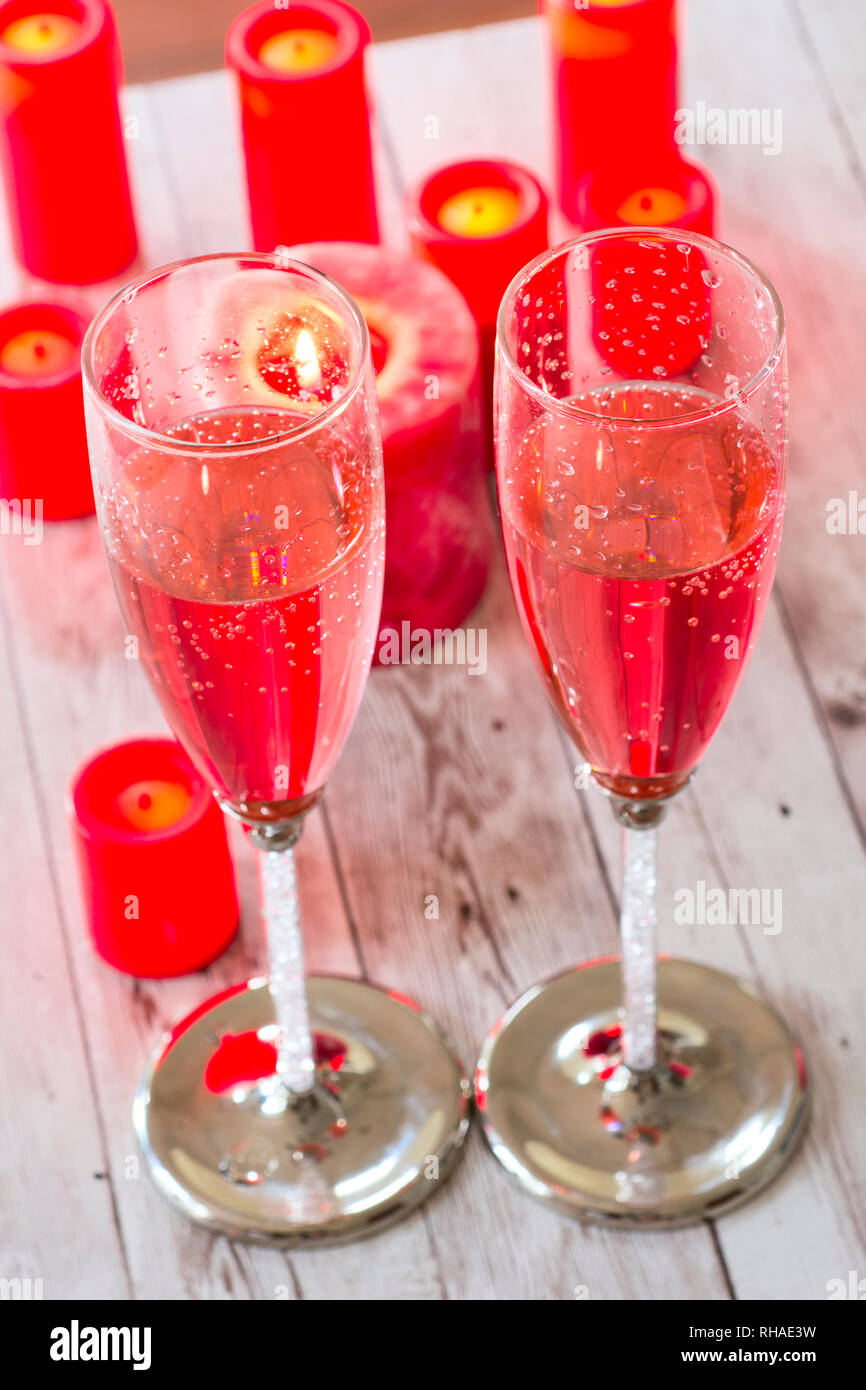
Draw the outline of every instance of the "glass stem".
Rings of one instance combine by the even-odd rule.
[[[315,1083],[314,1046],[310,1028],[300,915],[293,847],[288,846],[281,849],[261,849],[258,858],[262,917],[268,947],[270,988],[279,1032],[277,1046],[277,1074],[284,1086],[295,1096],[311,1091]]]
[[[655,895],[656,889],[656,828],[623,824],[623,850],[624,872],[621,912],[622,968],[624,995],[624,1019],[623,1050],[625,1063],[635,1072],[650,1071],[656,1063],[657,1017],[657,960]]]

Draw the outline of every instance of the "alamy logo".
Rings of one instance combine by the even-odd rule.
[[[694,890],[685,888],[676,890],[674,894],[674,921],[679,925],[753,925],[762,927],[764,935],[776,935],[782,930],[782,889],[734,889],[708,888],[705,881],[697,880]]]
[[[866,499],[861,499],[855,490],[850,490],[845,498],[832,498],[827,501],[826,506],[827,517],[826,522],[827,533],[831,535],[866,535]]]
[[[828,1301],[850,1300],[855,1301],[866,1301],[866,1278],[860,1278],[857,1271],[851,1270],[848,1274],[847,1280],[840,1278],[831,1278],[825,1285]]]
[[[0,1278],[0,1301],[18,1301],[43,1300],[43,1279],[34,1279],[29,1278]]]
[[[782,147],[782,110],[778,108],[722,108],[710,107],[703,101],[698,101],[694,109],[680,108],[675,111],[675,139],[678,144],[699,145],[752,145],[761,147],[765,156],[779,155]]]
[[[0,498],[0,535],[23,536],[23,545],[39,545],[43,537],[43,500],[39,499]]]
[[[120,1361],[133,1362],[133,1370],[148,1370],[151,1365],[151,1327],[101,1327],[87,1326],[81,1327],[78,1320],[72,1320],[69,1327],[57,1326],[51,1332],[50,1358],[56,1361]]]
[[[412,628],[410,621],[403,621],[399,632],[393,628],[383,628],[379,635],[378,657],[382,665],[400,664],[405,665],[453,665],[468,666],[468,675],[483,675],[487,668],[487,629],[434,629]]]

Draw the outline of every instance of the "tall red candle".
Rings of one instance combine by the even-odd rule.
[[[485,406],[489,412],[492,400],[496,318],[501,299],[514,274],[548,246],[548,200],[543,188],[533,173],[514,163],[491,159],[473,159],[439,168],[407,192],[406,213],[411,245],[417,255],[432,262],[458,286],[472,309],[479,326]]]
[[[674,147],[675,115],[677,104],[677,48],[675,0],[541,0],[541,8],[548,21],[552,67],[557,197],[564,216],[576,226],[581,224],[578,188],[585,175],[603,170],[620,171],[626,183],[636,177],[642,187],[641,167]]]
[[[108,279],[123,270],[136,257],[137,243],[118,102],[121,61],[113,12],[103,0],[12,0],[0,6],[0,158],[16,256],[31,274],[49,281],[82,284]]]
[[[0,313],[0,495],[7,501],[38,503],[46,520],[58,520],[89,514],[94,505],[84,421],[80,353],[87,322],[80,314],[63,305],[40,302],[15,305]]]
[[[69,825],[78,861],[84,908],[97,952],[113,967],[137,976],[166,977],[204,968],[230,944],[238,925],[238,906],[224,820],[212,794],[193,767],[180,745],[170,738],[142,738],[105,747],[77,770],[70,783],[67,801]]]
[[[263,250],[307,240],[345,240],[375,242],[379,239],[373,167],[371,127],[365,78],[365,54],[371,35],[365,18],[341,0],[314,0],[276,9],[271,0],[265,0],[238,16],[227,33],[226,61],[237,77],[254,249]]]

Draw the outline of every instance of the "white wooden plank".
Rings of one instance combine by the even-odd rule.
[[[803,1043],[810,1074],[814,1115],[804,1148],[778,1182],[753,1203],[717,1223],[717,1233],[737,1297],[763,1299],[822,1299],[827,1280],[861,1266],[866,1255],[860,1222],[865,1184],[857,1158],[860,1118],[852,1114],[850,1126],[833,1123],[833,1115],[852,1110],[846,1097],[866,1086],[866,1034],[859,1005],[860,980],[850,965],[860,946],[866,870],[858,838],[776,609],[770,610],[754,662],[691,788],[674,801],[660,835],[659,910],[661,951],[727,970],[754,985],[782,1012]],[[760,926],[677,926],[673,917],[676,891],[694,888],[700,879],[711,887],[780,890],[782,931],[766,934]],[[590,790],[579,793],[605,854],[615,887],[619,885],[619,831],[603,799]],[[765,696],[769,690],[785,690],[785,719]]]
[[[427,35],[382,45],[376,56],[377,88],[402,184],[412,183],[435,167],[458,158],[497,156],[528,164],[550,187],[547,90],[541,88],[544,64],[541,26],[531,19],[454,32]],[[393,244],[402,244],[405,235],[401,218],[388,226],[388,235]]]
[[[837,127],[840,140],[848,145],[859,179],[863,179],[863,166],[866,161],[866,84],[864,80],[866,65],[866,7],[848,0],[822,0],[821,4],[804,4],[802,0],[788,0],[792,21],[801,34],[826,108]]]
[[[0,980],[0,1181],[4,1195],[0,1217],[0,1278],[42,1281],[37,1298],[127,1298],[129,1286],[110,1182],[106,1180],[106,1140],[102,1132],[105,1116],[93,1090],[94,1074],[81,1033],[81,1016],[59,918],[52,867],[45,850],[42,804],[34,794],[29,762],[28,733],[23,727],[6,642],[0,642],[0,708],[4,733],[4,784],[9,790],[1,806],[0,875],[5,886],[0,905],[4,960]],[[20,536],[3,537],[2,550],[24,549]]]
[[[823,1297],[826,1278],[842,1276],[863,1261],[862,1180],[856,1164],[862,1110],[841,1128],[831,1117],[851,1111],[840,1086],[841,1072],[855,1088],[864,1045],[851,962],[861,949],[862,851],[855,827],[846,823],[846,799],[853,795],[863,815],[862,782],[866,753],[858,694],[863,672],[856,656],[866,638],[860,597],[866,562],[861,538],[827,535],[827,499],[864,486],[862,453],[846,405],[861,395],[866,284],[858,269],[866,227],[863,198],[801,29],[782,0],[756,7],[739,0],[728,7],[726,24],[741,37],[736,49],[719,41],[706,0],[692,5],[690,98],[715,106],[779,108],[783,117],[782,153],[766,157],[758,147],[717,147],[709,152],[723,191],[724,235],[766,268],[787,306],[791,351],[792,442],[789,498],[777,592],[795,647],[759,684],[752,678],[729,719],[740,746],[729,762],[742,790],[725,786],[721,759],[708,758],[705,781],[713,787],[708,806],[736,806],[736,815],[708,815],[718,853],[736,884],[757,882],[760,874],[783,887],[790,925],[779,936],[752,943],[758,977],[798,1023],[810,1052],[816,1107],[813,1139],[796,1180],[775,1190],[758,1209],[729,1218],[719,1231],[738,1293],[747,1298],[767,1288],[803,1297]],[[836,754],[828,758],[825,734],[797,678],[803,665],[830,718]],[[774,617],[762,641],[782,657],[784,650]],[[773,803],[790,806],[788,818],[772,814]]]

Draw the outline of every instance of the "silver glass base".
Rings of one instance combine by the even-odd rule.
[[[471,1086],[448,1041],[434,1020],[408,999],[356,980],[316,976],[308,979],[310,1014],[317,1047],[317,1085],[308,1095],[290,1100],[274,1074],[274,1014],[266,980],[253,980],[214,997],[166,1036],[152,1055],[134,1103],[134,1126],[156,1186],[177,1210],[198,1223],[238,1239],[287,1247],[352,1239],[381,1229],[436,1192],[458,1155],[467,1131]]]
[[[801,1051],[778,1013],[732,976],[693,963],[667,959],[659,961],[659,1067],[654,1073],[631,1074],[621,1059],[621,976],[618,958],[611,958],[574,969],[524,993],[487,1037],[477,1069],[476,1097],[485,1135],[497,1159],[533,1194],[575,1215],[622,1226],[671,1227],[716,1215],[746,1200],[777,1176],[803,1132],[807,1097],[805,1067]]]

